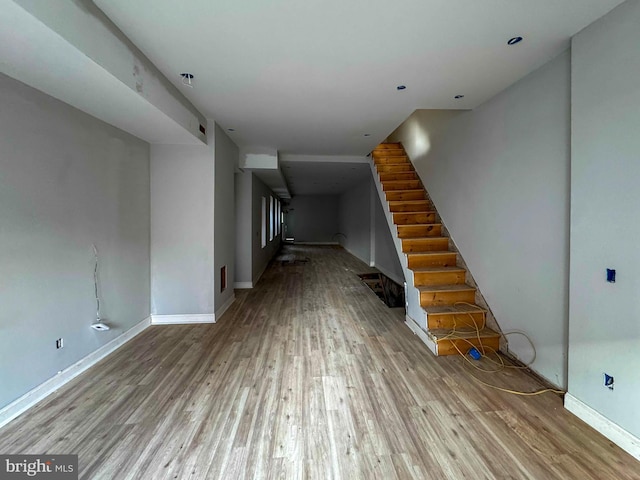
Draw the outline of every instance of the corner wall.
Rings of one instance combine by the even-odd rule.
[[[638,180],[640,176],[640,55],[638,48],[640,41],[640,1],[628,1],[582,31],[573,40],[572,97],[571,232],[569,371],[569,394],[597,413],[636,436],[635,447],[627,449],[640,459],[640,373],[640,305],[637,298],[640,287],[640,256],[638,252],[640,199]],[[615,382],[613,391],[603,386],[603,372],[614,376]],[[606,268],[617,270],[616,283],[606,283]]]
[[[0,246],[0,409],[119,336],[149,316],[149,144],[26,85],[0,74]],[[99,254],[98,282],[102,316],[112,326],[108,332],[97,332],[89,327],[96,317],[93,271],[94,259],[92,244],[96,244]],[[56,349],[55,340],[64,338],[64,348]]]
[[[443,220],[503,331],[522,330],[532,339],[537,351],[537,356],[532,368],[551,382],[564,388],[567,384],[566,367],[568,319],[568,265],[569,181],[570,55],[566,52],[474,110],[462,112],[416,111],[389,139],[403,143]],[[509,351],[526,363],[533,358],[533,351],[521,336],[509,336]]]

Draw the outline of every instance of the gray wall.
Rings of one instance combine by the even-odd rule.
[[[214,155],[212,146],[170,145],[151,145],[151,309],[153,314],[165,315],[186,314],[214,314]],[[214,137],[209,133],[211,144]]]
[[[121,334],[149,316],[149,148],[148,144],[25,85],[0,74],[0,238],[0,407],[4,406]],[[102,315],[113,326],[109,332],[97,332],[89,327],[96,315],[94,292],[92,243],[97,246],[100,256],[99,279]],[[56,350],[55,339],[64,337],[64,349]]]
[[[371,218],[372,182],[371,178],[367,178],[366,180],[348,190],[339,197],[339,231],[345,235],[338,238],[342,246],[353,255],[368,264],[372,261],[371,240]]]
[[[209,122],[210,128],[215,127],[215,174],[214,251],[215,267],[214,282],[215,292],[214,305],[217,312],[228,304],[234,296],[233,285],[234,281],[235,245],[235,224],[234,171],[237,166],[239,153],[238,148],[217,124]],[[220,271],[223,266],[226,266],[227,274],[227,288],[221,293],[221,278]]]
[[[239,284],[249,284],[252,280],[252,244],[253,240],[252,225],[252,202],[253,174],[249,171],[235,173],[234,178],[235,218],[235,236],[236,242],[235,251],[234,274],[234,283]]]
[[[533,369],[556,385],[566,386],[566,352],[568,321],[568,251],[570,135],[570,54],[566,52],[473,111],[444,114],[435,119],[421,118],[430,114],[418,112],[393,134],[392,138],[403,142],[436,206],[503,331],[521,330],[531,337],[538,352]],[[509,341],[509,350],[526,362],[532,358],[532,352],[525,340],[513,335]]]
[[[640,1],[625,3],[584,30],[573,39],[572,88],[571,243],[569,367],[569,393],[636,436],[640,438],[640,330],[638,294],[640,290],[640,254],[638,250],[640,199],[638,180],[640,176],[640,67]],[[601,385],[603,371],[615,377],[615,389],[611,391]],[[617,269],[616,284],[606,283],[606,268]]]
[[[252,248],[252,282],[255,285],[266,268],[269,262],[277,252],[280,247],[281,241],[281,234],[275,237],[270,241],[267,233],[267,245],[263,248],[261,245],[261,221],[262,215],[261,211],[262,199],[263,195],[268,200],[270,196],[277,198],[270,188],[253,174],[252,191],[252,240],[251,244]]]
[[[338,211],[339,196],[335,195],[296,195],[291,200],[289,207],[290,213],[286,215],[287,231],[287,237],[294,237],[296,242],[324,243],[333,242],[338,242],[338,237],[335,235],[339,232]]]
[[[375,267],[401,285],[404,281],[404,274],[385,215],[382,205],[373,183],[373,179],[369,177],[364,181],[348,190],[339,197],[339,205],[338,212],[340,232],[346,235],[337,237],[343,247],[353,255],[368,264]]]
[[[402,285],[404,282],[404,274],[387,220],[381,203],[377,194],[374,189],[373,193],[372,204],[373,211],[372,220],[373,249],[372,258],[372,262],[375,267],[390,278]],[[394,230],[393,234],[395,237],[396,233]]]

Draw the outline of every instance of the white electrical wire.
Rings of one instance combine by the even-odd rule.
[[[100,303],[98,291],[98,254],[97,247],[93,244],[92,244],[94,255],[95,262],[94,267],[94,287],[96,303],[96,323],[100,323],[101,319],[100,310]]]

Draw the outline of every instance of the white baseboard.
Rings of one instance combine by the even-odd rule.
[[[405,322],[407,325],[420,339],[429,349],[433,354],[437,356],[437,343],[431,340],[425,331],[418,325],[416,321],[407,315],[405,315]]]
[[[10,404],[0,410],[0,427],[2,427],[46,397],[57,390],[132,339],[150,326],[152,320],[148,317],[127,331],[60,372],[55,376],[47,380]]]
[[[252,282],[234,282],[234,289],[251,289],[254,287],[254,283]]]
[[[569,411],[624,450],[640,461],[640,439],[624,429],[601,414],[597,411],[585,404],[569,393],[566,393],[564,400],[564,406]]]
[[[186,314],[164,315],[159,315],[151,314],[151,325],[191,324],[210,323],[215,323],[215,314]]]
[[[227,301],[227,302],[220,307],[215,313],[215,321],[221,317],[231,306],[234,302],[235,301],[235,297],[233,294]]]

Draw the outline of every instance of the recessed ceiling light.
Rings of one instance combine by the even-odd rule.
[[[406,86],[404,85],[399,85],[395,88],[400,91],[401,90],[405,90],[406,88]]]
[[[230,132],[234,132],[236,130],[233,128],[228,128],[227,130]]]
[[[368,133],[364,134],[364,137],[369,137],[370,135],[371,134]]]
[[[193,87],[192,80],[194,79],[194,75],[190,73],[184,72],[185,73],[180,73],[180,78],[181,76],[183,85],[190,87]]]
[[[511,46],[511,45],[515,45],[523,41],[523,37],[519,36],[515,36],[517,37],[512,37],[512,38],[508,40],[507,44]]]
[[[464,95],[455,95],[454,99],[455,98],[456,99],[460,99],[464,98]]]

